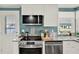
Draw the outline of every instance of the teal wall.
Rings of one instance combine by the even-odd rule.
[[[79,10],[79,7],[75,7],[77,8],[59,8],[59,11],[66,12],[71,12]]]
[[[49,27],[39,26],[35,25],[34,27],[34,25],[30,26],[25,25],[21,25],[21,31],[22,33],[22,29],[26,31],[24,32],[29,32],[31,35],[31,29],[34,28],[35,30],[35,35],[36,33],[39,37],[41,35],[41,31],[44,31],[46,28],[51,34],[52,30],[57,33],[57,26]]]
[[[76,10],[75,8],[59,8],[59,11],[68,12],[72,12]]]

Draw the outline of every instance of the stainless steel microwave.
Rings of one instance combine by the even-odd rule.
[[[24,25],[42,25],[43,24],[44,16],[42,15],[23,15],[22,18],[23,21],[22,21]]]

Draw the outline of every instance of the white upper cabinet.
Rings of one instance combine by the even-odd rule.
[[[39,5],[22,5],[22,15],[44,15],[44,26],[57,26],[57,19],[58,15],[57,17],[58,13],[58,9],[57,5],[53,4],[54,5],[41,5],[37,4]]]
[[[30,5],[26,4],[28,5],[22,5],[22,15],[44,15],[45,9],[45,5]]]
[[[46,11],[45,14],[44,22],[44,26],[57,26],[58,13],[58,9],[57,5],[47,5],[46,9],[44,10]]]

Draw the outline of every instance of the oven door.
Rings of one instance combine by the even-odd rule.
[[[19,54],[42,54],[42,48],[19,48]]]
[[[21,41],[19,45],[19,54],[42,54],[42,51],[43,47],[42,42],[38,41]]]

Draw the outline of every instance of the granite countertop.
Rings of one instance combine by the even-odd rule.
[[[64,40],[62,39],[67,40],[74,40],[78,37],[74,36],[58,36],[57,39],[60,40]]]
[[[79,37],[73,36],[58,36],[53,39],[47,41],[74,41],[79,42]],[[17,39],[13,40],[13,42],[19,42],[21,40],[19,39],[15,40]],[[42,39],[41,41],[43,41]],[[33,39],[33,41],[34,41],[34,40]]]
[[[73,36],[58,36],[53,40],[48,40],[51,41],[74,41],[79,42],[79,37]]]

